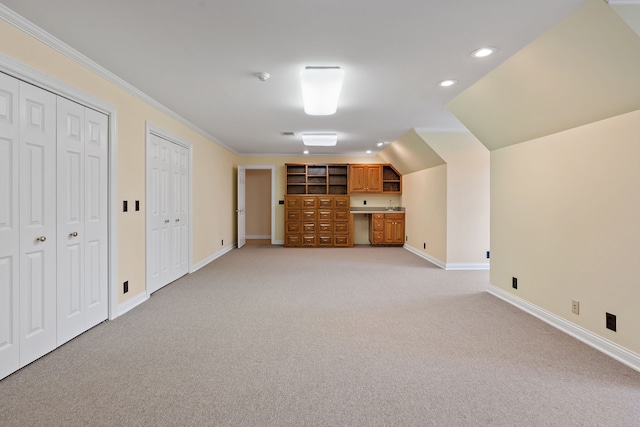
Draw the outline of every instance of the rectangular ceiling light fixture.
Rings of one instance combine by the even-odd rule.
[[[305,113],[309,115],[331,115],[336,113],[338,101],[340,94],[344,77],[344,71],[337,66],[327,67],[322,67],[308,66],[300,72],[304,107]]]
[[[303,133],[302,138],[304,145],[309,146],[335,146],[337,143],[337,133]]]

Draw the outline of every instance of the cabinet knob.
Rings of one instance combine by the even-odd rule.
[[[163,222],[168,223],[170,222],[169,219],[167,219]]]
[[[39,236],[41,237],[37,237],[36,240],[37,241],[41,242],[45,242],[46,240],[46,236]]]
[[[180,219],[178,218],[174,220],[176,221],[174,222],[180,222]]]
[[[69,234],[71,235],[68,236],[73,237],[77,237],[78,235],[79,234],[75,231]]]

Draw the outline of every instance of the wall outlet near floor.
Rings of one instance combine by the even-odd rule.
[[[486,258],[489,259],[490,259],[490,251],[486,251]]]
[[[225,245],[224,244],[224,240],[221,240],[221,246]]]
[[[580,305],[579,301],[573,300],[572,301],[572,313],[577,315],[581,314],[579,312],[579,305]]]
[[[129,286],[128,281],[124,281],[123,284],[123,293],[128,293],[129,289]]]
[[[516,277],[512,277],[512,287],[513,289],[517,289],[518,287],[518,279]]]
[[[606,315],[606,328],[611,330],[615,332],[617,330],[616,321],[616,315],[607,312]]]
[[[423,243],[423,249],[427,250],[426,249],[426,243]]]

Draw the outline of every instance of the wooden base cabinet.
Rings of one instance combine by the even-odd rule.
[[[395,213],[386,214],[380,213],[371,214],[370,223],[370,241],[372,245],[391,246],[401,246],[404,244],[405,220],[405,214]]]
[[[352,240],[350,236],[350,200],[348,196],[318,195],[285,195],[285,234],[284,247],[352,247]]]

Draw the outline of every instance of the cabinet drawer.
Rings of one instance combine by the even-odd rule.
[[[301,240],[300,235],[285,235],[285,246],[290,247],[296,247],[300,246],[301,242]]]
[[[371,243],[383,243],[384,241],[384,231],[374,231],[373,234],[373,242]]]
[[[385,214],[385,218],[388,219],[403,219],[405,218],[405,214],[399,214],[396,213],[392,214]]]
[[[375,219],[384,219],[385,215],[385,214],[378,213],[374,213],[373,215],[372,213],[372,218]]]
[[[285,207],[288,208],[300,208],[300,197],[285,196]]]
[[[330,210],[322,209],[318,211],[318,218],[319,220],[328,221],[332,220],[333,216],[332,215],[332,211]]]
[[[318,246],[332,246],[333,241],[332,236],[331,234],[319,234],[318,237]]]
[[[350,206],[350,201],[349,197],[335,197],[334,200],[334,207],[337,208],[349,208]]]
[[[303,246],[317,246],[317,239],[315,234],[311,234],[307,235],[302,235],[302,239],[301,244]]]
[[[339,247],[345,247],[349,246],[349,242],[348,235],[334,235],[333,238],[333,245]]]
[[[299,221],[301,217],[300,212],[300,210],[295,210],[287,209],[285,213],[285,217],[287,221]]]
[[[305,208],[316,208],[317,206],[318,199],[315,197],[301,197],[302,203],[302,207]]]
[[[316,220],[317,218],[317,212],[314,208],[314,210],[308,209],[303,209],[301,215],[302,220]]]
[[[349,216],[350,214],[348,210],[334,210],[334,221],[347,221],[349,220]]]
[[[339,233],[341,234],[348,233],[349,229],[348,224],[348,222],[335,222],[334,225],[334,233]]]
[[[301,230],[301,226],[300,222],[286,222],[286,227],[285,232],[288,233],[293,233],[291,234],[299,233]]]
[[[306,222],[302,223],[302,232],[305,233],[311,234],[316,232],[316,226],[315,222]]]
[[[374,219],[373,222],[373,230],[376,231],[384,231],[384,224],[385,224],[383,219]]]
[[[328,222],[319,222],[318,225],[318,233],[331,233],[332,231],[332,223]]]
[[[318,207],[323,208],[332,208],[333,206],[333,199],[330,197],[318,197]]]

